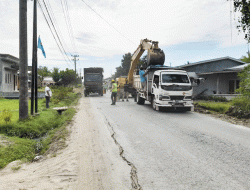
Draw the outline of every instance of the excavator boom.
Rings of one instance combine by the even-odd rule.
[[[163,65],[165,60],[165,55],[163,51],[159,48],[158,47],[158,43],[157,41],[153,41],[146,39],[142,39],[144,40],[141,40],[140,44],[134,53],[131,59],[130,69],[128,75],[128,85],[132,86],[133,82],[133,74],[138,63],[140,58],[146,49],[147,51],[147,66],[152,65]]]

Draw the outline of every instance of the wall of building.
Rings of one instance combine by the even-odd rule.
[[[11,64],[7,63],[1,62],[1,72],[0,70],[1,76],[1,87],[0,91],[5,92],[13,92],[17,90],[17,83],[16,79],[17,74],[17,70],[11,69],[7,69],[5,68],[10,68]]]
[[[0,93],[2,91],[2,87],[3,75],[2,76],[3,65],[0,59]]]
[[[203,78],[206,80],[199,85],[200,86],[194,87],[194,96],[198,95],[200,93],[205,90],[206,90],[203,94],[207,96],[217,94],[229,94],[229,81],[231,80],[235,80],[233,81],[239,80],[237,76],[237,73],[221,73],[217,74],[201,75],[199,76]],[[218,88],[219,91],[217,93],[217,78],[219,79],[219,83]]]

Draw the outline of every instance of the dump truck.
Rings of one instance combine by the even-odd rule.
[[[158,46],[158,42],[145,39],[140,42],[140,44],[134,53],[131,59],[130,69],[128,75],[128,81],[129,91],[134,95],[136,103],[142,106],[148,100],[151,104],[153,109],[158,110],[163,107],[173,110],[193,111],[194,108],[192,99],[193,91],[193,85],[187,72],[186,71],[173,68],[164,65],[165,59],[165,55],[163,51]],[[146,49],[147,51],[147,63],[145,71],[146,82],[146,86],[143,90],[139,82],[139,77],[137,74],[135,77],[135,70],[141,56]],[[197,81],[200,79],[195,79],[193,81]]]
[[[85,97],[86,97],[91,93],[97,93],[102,96],[103,96],[103,72],[104,72],[103,68],[99,67],[91,67],[89,68],[84,68],[84,88],[85,86],[84,93]]]

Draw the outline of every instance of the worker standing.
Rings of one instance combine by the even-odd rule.
[[[112,80],[112,84],[111,93],[112,91],[111,96],[112,104],[110,105],[115,105],[116,101],[117,91],[117,85],[114,80]]]
[[[146,87],[145,89],[146,85],[146,80],[145,73],[143,69],[143,65],[142,67],[141,65],[139,73],[142,87],[143,90],[146,91]]]

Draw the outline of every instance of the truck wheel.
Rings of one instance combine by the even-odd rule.
[[[151,103],[153,110],[156,110],[156,105],[155,96],[152,96]]]
[[[145,99],[139,96],[139,92],[137,95],[137,104],[142,105],[144,105],[145,101]]]

